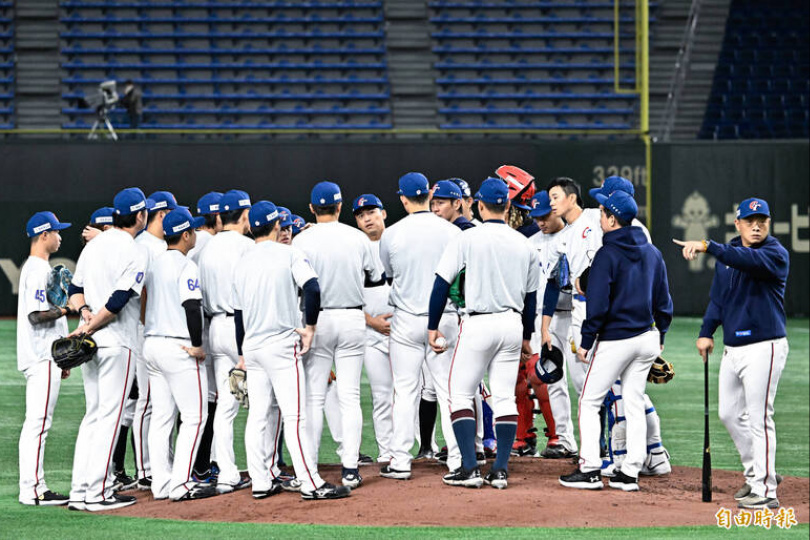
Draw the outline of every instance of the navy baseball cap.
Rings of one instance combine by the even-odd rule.
[[[408,172],[399,179],[399,188],[397,194],[409,197],[419,196],[428,193],[430,189],[428,180],[423,174],[416,172]]]
[[[342,197],[340,189],[338,185],[332,182],[325,181],[315,185],[311,193],[311,204],[314,206],[330,206],[342,202]]]
[[[382,202],[376,195],[372,194],[362,194],[353,201],[353,213],[357,214],[356,213],[361,210],[368,208],[374,208],[383,209],[384,207]]]
[[[534,218],[541,218],[551,213],[550,200],[548,192],[544,190],[534,195],[531,200],[531,209],[529,215]]]
[[[462,191],[454,182],[447,180],[440,180],[434,185],[433,194],[433,198],[437,198],[457,200],[462,200]]]
[[[504,181],[498,178],[486,178],[475,195],[475,200],[481,201],[489,204],[498,205],[504,205],[508,200],[509,192],[508,187]]]
[[[26,225],[26,233],[29,238],[35,237],[43,232],[50,230],[60,231],[71,226],[71,223],[60,223],[54,213],[47,211],[42,211],[35,214],[29,219]]]
[[[252,228],[260,227],[274,222],[280,217],[277,206],[269,201],[264,200],[256,202],[250,209],[249,216],[250,224]]]
[[[103,207],[98,209],[91,214],[90,220],[90,224],[99,225],[113,225],[113,214],[115,213],[115,209],[111,207]]]
[[[597,193],[605,196],[609,196],[616,191],[622,191],[627,193],[632,196],[634,196],[634,187],[631,181],[619,176],[611,176],[607,177],[600,188],[595,188],[588,190],[591,197],[596,198]]]
[[[468,198],[472,197],[472,193],[468,183],[464,180],[460,178],[450,178],[448,180],[454,183],[459,187],[464,198]]]
[[[171,192],[165,191],[156,191],[147,197],[147,208],[150,212],[157,210],[173,210],[179,207],[174,196]]]
[[[279,215],[280,221],[281,219],[280,227],[284,228],[285,227],[291,227],[293,223],[292,220],[292,213],[288,208],[279,206],[278,205],[277,210]]]
[[[213,191],[204,195],[198,200],[197,207],[197,213],[201,215],[218,214],[220,211],[220,203],[224,193]]]
[[[184,231],[197,229],[203,225],[205,221],[203,217],[193,217],[187,207],[179,206],[172,210],[165,216],[162,224],[165,237],[172,237],[183,233]]]
[[[147,208],[146,198],[142,190],[138,188],[125,188],[118,193],[114,199],[113,205],[116,215],[129,215],[143,210]]]
[[[638,208],[636,203],[632,196],[623,191],[615,191],[609,197],[598,193],[595,197],[597,201],[614,215],[629,223],[635,218],[638,212]]]
[[[292,215],[292,232],[293,236],[301,232],[306,225],[304,218],[298,215]]]
[[[736,214],[736,218],[741,219],[749,217],[753,215],[760,215],[770,217],[770,213],[768,204],[764,199],[756,198],[748,198],[739,204]]]
[[[233,189],[225,193],[220,200],[220,212],[235,211],[235,210],[251,208],[251,203],[249,195],[245,191]]]

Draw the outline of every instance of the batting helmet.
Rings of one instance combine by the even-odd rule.
[[[552,384],[562,379],[563,373],[563,356],[562,352],[558,347],[554,346],[550,349],[546,346],[542,346],[539,360],[535,365],[535,372],[537,376],[543,383]]]
[[[502,165],[496,170],[496,174],[508,185],[509,191],[509,198],[512,202],[512,205],[525,210],[530,210],[531,199],[536,194],[536,189],[533,182],[534,178],[532,175],[516,166],[508,165]]]

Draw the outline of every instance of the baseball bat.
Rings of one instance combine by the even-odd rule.
[[[702,475],[702,502],[712,502],[712,484],[711,461],[710,442],[709,419],[709,385],[708,352],[704,351],[702,354],[704,363],[704,439],[703,452]]]

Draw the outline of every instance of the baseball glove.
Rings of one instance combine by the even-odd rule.
[[[53,359],[57,366],[63,370],[69,370],[79,366],[92,359],[97,350],[97,345],[92,337],[82,334],[78,336],[61,338],[53,341],[51,350]]]
[[[661,357],[657,357],[654,361],[650,370],[647,380],[655,384],[665,384],[674,378],[675,373],[674,368],[671,362],[667,361]]]
[[[245,409],[249,408],[248,388],[247,387],[246,371],[238,368],[232,368],[229,373],[229,378],[230,392],[234,397]]]
[[[466,270],[463,268],[451,285],[449,292],[450,301],[459,308],[464,308],[466,304],[465,301],[465,278]]]
[[[60,308],[66,308],[68,300],[68,288],[71,283],[73,277],[71,271],[63,265],[56,265],[52,270],[48,280],[47,289],[47,299],[53,305]]]

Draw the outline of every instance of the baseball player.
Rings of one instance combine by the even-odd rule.
[[[102,207],[92,213],[91,215],[89,224],[85,226],[82,232],[82,239],[84,245],[102,232],[112,227],[112,216],[114,212],[114,208],[110,207]]]
[[[705,359],[714,349],[713,334],[722,323],[724,348],[719,377],[719,414],[738,450],[744,468],[745,484],[735,495],[740,507],[752,509],[778,508],[777,492],[778,476],[775,471],[776,436],[773,418],[775,394],[788,354],[785,324],[784,296],[789,269],[789,253],[775,237],[769,235],[771,218],[768,202],[759,198],[750,198],[741,202],[736,213],[735,226],[740,235],[724,245],[710,240],[675,242],[683,248],[683,256],[688,260],[694,259],[697,253],[708,253],[716,257],[715,272],[710,297],[696,346]]]
[[[143,341],[143,324],[138,326],[139,339],[136,351],[136,382],[138,389],[138,397],[133,420],[133,436],[135,448],[136,469],[138,481],[137,489],[150,490],[152,476],[148,442],[152,411],[151,395],[148,372],[142,351]],[[175,198],[169,191],[158,191],[151,194],[147,199],[148,216],[146,229],[136,236],[136,243],[144,249],[147,256],[147,266],[159,255],[166,251],[162,221],[168,212],[178,207]],[[141,318],[143,321],[148,298],[148,288],[144,287],[145,290],[141,296]]]
[[[366,325],[366,342],[364,354],[364,365],[372,396],[372,417],[378,450],[377,461],[383,463],[391,461],[391,440],[393,436],[393,379],[389,354],[390,319],[393,315],[388,304],[390,287],[387,283],[377,287],[363,287],[364,314]],[[353,203],[353,213],[358,227],[372,243],[374,254],[380,266],[379,255],[380,239],[385,229],[386,212],[379,198],[372,194],[364,194],[356,198]]]
[[[353,489],[363,483],[357,466],[362,434],[362,410],[360,404],[360,384],[366,340],[363,288],[383,285],[385,281],[380,265],[370,241],[363,233],[338,221],[342,206],[342,196],[338,185],[330,182],[320,182],[312,189],[310,208],[316,219],[316,225],[297,235],[292,245],[304,252],[318,276],[322,293],[320,327],[310,352],[304,363],[307,376],[309,429],[313,445],[312,461],[317,462],[323,423],[323,408],[331,368],[334,361],[342,425],[342,484]]]
[[[310,225],[305,221],[303,217],[294,214],[290,217],[292,217],[292,230],[291,230],[293,238],[302,231]]]
[[[580,450],[579,468],[571,474],[559,477],[562,486],[583,489],[601,489],[600,423],[599,410],[615,380],[621,379],[627,427],[627,453],[621,465],[609,482],[608,486],[625,491],[639,491],[638,476],[646,456],[646,426],[644,392],[650,367],[663,348],[664,338],[672,320],[672,305],[665,266],[660,252],[649,242],[641,229],[630,225],[639,210],[631,195],[617,190],[608,197],[598,193],[604,246],[595,254],[587,286],[587,316],[582,326],[581,341],[577,351],[578,360],[589,365],[579,400]]]
[[[278,208],[280,223],[280,228],[278,240],[280,243],[290,245],[292,241],[293,233],[292,235],[293,223],[293,219],[291,211],[287,208],[283,207],[276,207]]]
[[[429,345],[425,331],[434,271],[449,242],[461,232],[459,228],[431,213],[429,207],[431,194],[427,178],[419,172],[406,173],[399,180],[400,201],[409,215],[384,231],[380,244],[380,257],[387,275],[393,279],[388,303],[394,307],[389,342],[394,388],[392,458],[389,464],[381,469],[381,476],[394,479],[409,479],[411,475],[411,449],[414,441],[421,366],[426,362],[440,403],[449,403],[447,384],[452,356],[449,351],[454,347],[458,332],[458,316],[454,308],[448,303],[443,307],[448,313],[439,327],[446,340],[447,351],[438,352]],[[448,447],[447,465],[452,471],[460,466],[461,457],[451,425],[449,407],[441,407],[442,430]]]
[[[213,446],[214,424],[217,402],[217,393],[215,369],[213,359],[208,357],[208,361],[203,364],[207,374],[208,388],[207,393],[208,415],[202,435],[193,470],[195,480],[216,483],[218,472]],[[223,229],[223,225],[219,215],[222,193],[213,191],[202,196],[197,202],[197,214],[204,220],[201,226],[197,229],[195,246],[188,252],[187,257],[197,265],[199,270],[199,260],[201,252],[211,238]],[[211,316],[204,313],[203,348],[209,353],[211,349],[208,341]]]
[[[214,444],[219,473],[217,480],[218,493],[226,493],[250,487],[250,478],[242,478],[236,465],[233,442],[233,423],[239,408],[239,403],[230,392],[229,373],[239,362],[237,350],[232,295],[234,270],[241,264],[243,255],[254,244],[246,235],[250,229],[248,214],[251,203],[249,195],[242,190],[230,190],[224,194],[220,201],[220,218],[224,228],[211,239],[199,257],[199,273],[205,313],[211,316],[209,331],[210,360],[214,363],[217,392],[217,405],[214,420]]]
[[[307,380],[301,358],[310,348],[319,318],[320,292],[317,275],[301,250],[278,242],[279,218],[275,204],[262,200],[251,208],[249,215],[250,224],[256,243],[244,253],[242,263],[235,269],[232,290],[237,348],[247,370],[251,396],[248,421],[251,425],[255,416],[266,414],[271,394],[275,396],[284,418],[286,443],[291,455],[303,500],[344,498],[350,494],[350,488],[327,483],[317,474],[317,460],[312,460],[314,441],[308,438],[307,419]],[[280,482],[274,482],[268,471],[266,437],[258,436],[246,439],[249,471],[254,480],[253,497],[260,500],[282,490]],[[300,319],[298,288],[303,290],[305,327],[299,329]]]
[[[56,307],[49,303],[46,292],[51,271],[49,259],[52,254],[57,252],[61,244],[60,231],[70,227],[70,223],[60,223],[52,212],[37,212],[26,223],[26,235],[31,239],[29,256],[21,268],[18,296],[17,323],[17,366],[26,378],[25,417],[19,440],[20,491],[18,500],[21,504],[40,506],[59,506],[68,504],[68,497],[49,490],[44,477],[44,452],[62,379],[68,377],[71,372],[60,370],[52,360],[51,345],[54,340],[64,337],[68,334],[68,325],[65,316],[69,313],[69,309]]]
[[[216,495],[215,485],[200,484],[192,479],[192,470],[207,415],[207,373],[204,366],[202,298],[196,264],[185,255],[195,246],[196,229],[202,225],[204,218],[193,218],[186,208],[182,207],[168,213],[161,221],[168,250],[157,256],[150,264],[145,283],[150,295],[146,308],[143,352],[146,362],[154,411],[149,436],[150,453],[153,475],[151,489],[155,499],[169,499],[176,501],[199,499]],[[173,452],[171,442],[178,411],[182,418]]]
[[[461,272],[465,270],[465,308],[449,373],[449,395],[453,429],[462,455],[462,465],[442,478],[450,486],[480,487],[484,482],[500,490],[507,487],[507,465],[516,431],[517,421],[514,390],[522,350],[525,360],[531,355],[529,340],[534,329],[539,271],[538,255],[524,237],[506,225],[504,221],[510,205],[507,186],[499,179],[486,179],[475,197],[483,223],[450,241],[436,269],[436,276],[430,300],[428,331],[430,346],[437,351],[442,350],[440,322],[451,284]],[[486,373],[493,397],[497,454],[491,469],[483,480],[478,469],[474,442],[476,429],[473,399]]]
[[[473,199],[471,190],[468,183],[464,180],[460,178],[450,178],[449,180],[457,185],[461,191],[462,195],[462,214],[465,219],[475,225],[479,225],[481,222],[474,217],[473,212],[474,201]]]
[[[138,298],[142,290],[147,264],[146,254],[135,244],[134,237],[147,224],[146,198],[139,188],[127,188],[118,193],[114,200],[114,228],[105,231],[85,247],[78,260],[75,274],[69,290],[71,307],[81,314],[81,324],[71,335],[93,334],[98,347],[96,356],[81,367],[85,391],[86,412],[79,429],[74,455],[73,474],[69,506],[72,510],[104,511],[128,506],[136,502],[134,497],[113,493],[111,458],[118,436],[123,410],[134,379],[134,364],[133,351],[137,346],[137,329],[140,309]]]
[[[567,275],[559,276],[560,272],[565,273],[565,269],[560,266],[559,240],[565,236],[566,225],[560,217],[552,213],[548,191],[540,191],[532,198],[530,214],[538,226],[539,232],[531,236],[529,240],[538,252],[541,274],[538,297],[544,298],[547,281],[556,279],[567,282]],[[547,394],[547,404],[551,414],[543,410],[550,436],[547,446],[540,454],[543,458],[554,459],[571,457],[577,453],[577,447],[571,415],[571,408],[566,371],[563,367],[563,376],[558,382],[546,385],[538,390]],[[560,349],[564,356],[573,356],[568,341],[568,331],[570,326],[572,305],[571,290],[569,285],[565,290],[561,291],[557,302],[549,306],[538,305],[538,319],[542,320],[542,315],[554,315],[547,331],[550,337],[550,344]],[[536,328],[532,343],[533,350],[539,351],[543,345],[541,328]],[[542,410],[544,406],[544,400],[539,400]],[[567,363],[571,363],[574,359],[567,359]]]

